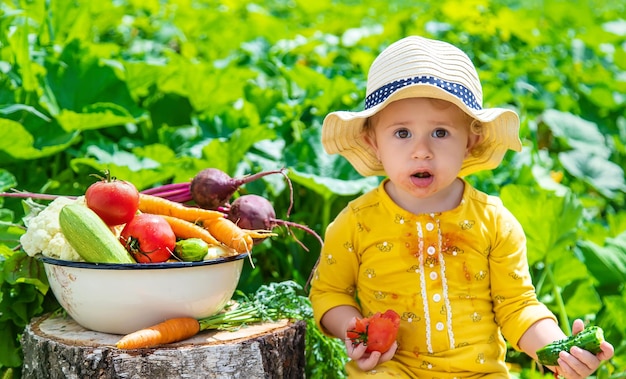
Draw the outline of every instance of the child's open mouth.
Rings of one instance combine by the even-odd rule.
[[[432,176],[431,173],[427,172],[419,172],[414,174],[411,176],[422,179],[426,178],[430,178]]]
[[[420,171],[422,172],[417,172],[412,175],[411,177],[411,181],[416,187],[420,187],[423,188],[429,186],[433,181],[434,176],[430,172],[426,171]]]

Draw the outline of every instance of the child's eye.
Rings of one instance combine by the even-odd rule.
[[[411,137],[411,134],[409,130],[405,129],[401,129],[399,130],[398,130],[394,133],[396,137],[403,139]]]
[[[448,135],[448,131],[444,129],[435,129],[437,130],[433,131],[432,136],[436,138],[443,138],[447,136]]]

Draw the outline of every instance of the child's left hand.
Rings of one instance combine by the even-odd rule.
[[[560,352],[558,362],[559,366],[555,372],[561,377],[568,379],[575,379],[586,378],[596,371],[603,360],[607,360],[613,357],[614,352],[614,348],[609,342],[605,341],[600,345],[602,352],[595,354],[577,347],[573,347],[569,352]],[[582,320],[578,319],[573,322],[572,332],[574,335],[585,329]]]

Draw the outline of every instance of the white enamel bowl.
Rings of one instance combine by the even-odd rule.
[[[76,322],[85,328],[95,331],[116,334],[126,334],[158,323],[170,318],[187,316],[197,318],[207,317],[220,311],[232,297],[240,279],[244,260],[246,253],[232,257],[220,258],[198,262],[172,262],[149,264],[98,264],[67,261],[38,256],[43,263],[50,287],[59,303],[72,318]]]

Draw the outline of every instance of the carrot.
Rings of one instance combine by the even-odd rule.
[[[183,239],[194,238],[199,238],[210,245],[222,245],[208,230],[196,224],[173,216],[161,215],[169,224],[177,238]]]
[[[195,318],[187,317],[179,317],[170,319],[155,325],[133,332],[124,336],[116,343],[116,347],[120,349],[136,349],[153,347],[158,345],[181,341],[196,335],[200,330],[200,323]]]
[[[252,249],[254,241],[246,232],[231,221],[225,218],[215,218],[217,219],[204,220],[203,223],[204,228],[206,229],[220,241],[226,245],[240,253],[250,252]]]
[[[260,239],[276,235],[276,234],[269,232],[257,231],[242,229],[233,222],[226,218],[217,218],[211,219],[203,220],[203,226],[216,238],[227,246],[235,250],[240,253],[250,252],[254,244],[253,238],[260,238]]]
[[[156,196],[145,194],[140,194],[139,209],[140,212],[176,217],[194,223],[200,221],[219,218],[223,218],[224,214],[218,211],[204,209],[196,207],[192,207]]]

